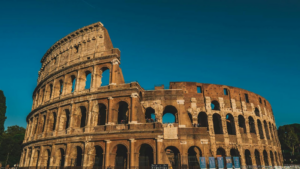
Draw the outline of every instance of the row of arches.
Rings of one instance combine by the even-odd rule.
[[[280,155],[279,153],[277,157],[277,153],[275,150],[274,155],[272,151],[268,152],[270,153],[268,154],[266,150],[262,150],[264,151],[261,153],[256,149],[254,151],[254,156],[252,156],[250,151],[247,148],[245,151],[245,159],[246,165],[253,165],[254,161],[257,166],[262,166],[264,163],[264,166],[272,166],[279,165],[280,163]],[[270,160],[269,162],[269,157],[270,155]]]
[[[73,93],[76,91],[81,91],[86,89],[90,89],[93,85],[92,84],[94,80],[95,82],[96,87],[105,86],[109,84],[110,80],[110,71],[108,67],[104,67],[99,70],[99,71],[100,72],[93,75],[93,69],[91,68],[84,70],[85,71],[73,72],[68,74],[55,80],[47,85],[42,89],[38,90],[34,97],[36,98],[34,98],[33,109],[44,102],[44,100],[49,100],[53,97],[57,97],[64,94],[68,94]]]

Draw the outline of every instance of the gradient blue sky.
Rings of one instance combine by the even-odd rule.
[[[47,49],[57,41],[69,33],[87,25],[100,21],[108,30],[114,46],[121,50],[121,65],[126,82],[137,81],[146,89],[153,89],[155,85],[165,84],[168,88],[170,81],[190,81],[228,85],[242,88],[259,94],[269,100],[273,108],[277,126],[300,122],[299,98],[300,94],[300,0],[239,0],[233,1],[197,0],[193,1],[187,0],[174,1],[156,0],[107,1],[91,0],[1,0],[0,5],[0,70],[1,74],[0,86],[7,98],[7,119],[4,126],[18,125],[26,127],[25,118],[31,109],[32,101],[32,93],[37,83],[38,72],[41,66],[40,61]]]

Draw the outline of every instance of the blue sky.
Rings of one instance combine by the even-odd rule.
[[[0,4],[0,69],[1,75],[0,86],[7,98],[7,119],[4,126],[18,125],[26,127],[25,118],[31,109],[32,101],[32,93],[37,83],[38,72],[41,66],[40,61],[47,49],[57,41],[69,33],[87,25],[100,21],[108,30],[114,46],[121,50],[121,66],[126,82],[137,81],[146,89],[153,89],[155,85],[164,84],[168,87],[170,81],[190,81],[228,85],[242,88],[259,94],[269,100],[273,108],[277,126],[300,122],[299,98],[300,94],[300,41],[300,0],[271,0],[217,1],[213,0],[177,1],[153,0],[149,1],[133,0],[129,1],[69,0],[2,0]]]

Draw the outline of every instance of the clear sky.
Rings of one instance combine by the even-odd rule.
[[[272,104],[277,126],[300,122],[300,50],[300,0],[219,0],[193,0],[168,1],[162,0],[124,0],[120,1],[108,0],[104,1],[96,0],[0,0],[0,90],[3,90],[7,100],[7,119],[4,126],[18,125],[26,127],[25,118],[31,109],[32,101],[32,93],[37,83],[38,72],[41,66],[40,61],[45,52],[57,41],[66,35],[84,26],[100,21],[108,30],[114,46],[121,50],[121,66],[126,82],[137,81],[146,89],[153,89],[155,85],[165,84],[168,88],[170,81],[189,81],[227,85],[242,88],[259,94],[267,99]]]

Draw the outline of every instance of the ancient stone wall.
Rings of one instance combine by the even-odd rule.
[[[170,82],[170,89],[164,89],[163,85],[152,90],[144,90],[137,82],[125,83],[120,65],[120,51],[113,47],[107,31],[101,23],[96,23],[75,31],[54,44],[46,53],[41,61],[42,67],[39,73],[38,83],[33,95],[32,111],[27,116],[27,126],[20,163],[20,167],[37,166],[43,167],[50,166],[57,166],[114,167],[126,168],[135,167],[146,167],[152,164],[167,164],[174,167],[183,166],[194,167],[199,165],[199,157],[239,156],[244,169],[246,165],[261,166],[279,166],[283,164],[281,150],[271,105],[266,99],[256,94],[243,89],[222,85],[208,84],[189,82]],[[175,123],[163,123],[163,116],[169,113],[175,117]],[[108,86],[102,83],[105,79],[109,81]],[[105,77],[103,72],[109,71],[109,75]]]

